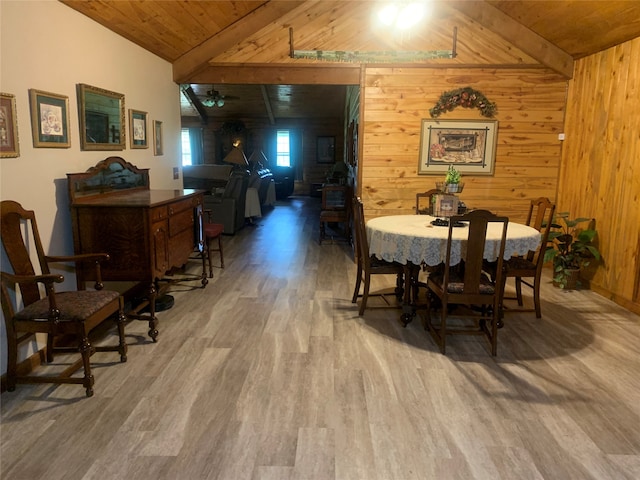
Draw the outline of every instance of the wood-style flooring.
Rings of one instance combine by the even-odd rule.
[[[640,318],[589,290],[566,292],[553,288],[547,278],[542,290],[542,320],[531,313],[508,313],[498,339],[498,357],[491,358],[484,337],[449,337],[446,356],[441,355],[418,318],[404,329],[399,322],[399,310],[369,308],[361,318],[351,300],[356,270],[349,247],[338,242],[318,244],[319,199],[295,196],[276,205],[255,223],[224,239],[225,269],[217,269],[205,290],[196,282],[171,287],[176,306],[159,314],[159,343],[149,342],[146,321],[128,324],[129,361],[122,364],[110,353],[94,354],[95,396],[87,399],[81,386],[21,385],[1,396],[1,478],[9,480],[72,479],[271,480],[313,479],[362,480],[460,479],[640,479]],[[375,279],[374,289],[395,285],[395,278]],[[197,260],[188,268],[197,272]]]

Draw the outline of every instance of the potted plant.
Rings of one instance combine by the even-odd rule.
[[[580,228],[585,222],[589,222],[593,219],[581,217],[570,220],[568,212],[557,214],[552,227],[560,230],[552,230],[549,234],[549,242],[544,253],[544,262],[553,260],[554,276],[553,281],[556,286],[565,289],[572,289],[581,284],[579,280],[580,270],[589,265],[592,260],[600,261],[601,257],[600,252],[593,242],[597,234],[596,230],[592,228]],[[561,223],[556,223],[559,219]]]
[[[447,193],[458,193],[462,192],[464,185],[461,181],[461,173],[452,165],[450,165],[446,173],[444,182],[436,182],[437,188]]]

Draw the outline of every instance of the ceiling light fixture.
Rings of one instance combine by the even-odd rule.
[[[208,107],[212,107],[216,106],[220,108],[225,105],[224,98],[226,98],[213,88],[212,90],[207,91],[207,97],[202,102],[202,104]]]
[[[425,15],[426,11],[426,5],[424,1],[421,2],[411,2],[391,3],[384,6],[378,13],[379,20],[386,26],[394,26],[401,30],[406,30],[420,22]]]

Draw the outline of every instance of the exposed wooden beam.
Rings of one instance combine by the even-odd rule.
[[[270,125],[274,125],[275,124],[275,120],[271,104],[265,85],[260,85],[260,87],[265,106],[268,116],[270,124]]]
[[[308,84],[331,85],[358,85],[360,81],[360,66],[356,64],[342,64],[330,65],[310,64],[298,65],[290,63],[280,64],[237,64],[226,63],[222,64],[212,64],[191,77],[191,83],[234,84],[294,84],[303,85]]]
[[[186,96],[192,104],[199,114],[203,124],[206,125],[208,122],[208,116],[204,107],[200,100],[195,93],[190,85],[183,85],[182,89]]]
[[[439,5],[452,8],[470,18],[491,31],[497,34],[544,65],[568,78],[572,78],[574,62],[572,56],[491,5],[483,1],[447,0]]]
[[[269,1],[241,19],[214,36],[208,39],[179,58],[173,64],[173,77],[175,82],[180,83],[193,82],[192,75],[207,66],[207,62],[266,26],[303,4],[303,1]]]

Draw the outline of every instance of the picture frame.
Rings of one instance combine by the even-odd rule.
[[[154,155],[159,156],[163,155],[163,148],[162,125],[162,121],[154,120],[153,122],[154,144]]]
[[[33,144],[34,148],[69,148],[71,145],[70,137],[68,96],[66,96],[29,88],[31,121],[32,126]]]
[[[19,142],[17,126],[17,115],[15,95],[6,93],[0,93],[0,158],[14,158],[20,156],[19,147]]]
[[[452,164],[461,174],[472,175],[493,175],[494,171],[498,122],[497,120],[441,120],[423,119],[421,125],[420,150],[418,174],[429,175],[443,175]]]
[[[317,139],[317,163],[322,164],[331,164],[335,163],[335,136],[318,136]]]
[[[130,148],[135,149],[143,149],[148,148],[147,117],[147,112],[131,109],[129,109],[129,126]]]

